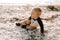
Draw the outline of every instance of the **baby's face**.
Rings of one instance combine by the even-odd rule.
[[[33,11],[31,15],[32,18],[38,18],[41,14],[41,12],[37,11]]]

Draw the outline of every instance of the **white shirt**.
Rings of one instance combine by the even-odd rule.
[[[30,26],[36,26],[39,32],[40,32],[40,27],[38,21],[36,20],[31,19],[31,23]]]

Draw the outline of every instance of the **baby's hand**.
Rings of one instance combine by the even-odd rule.
[[[45,36],[44,33],[41,33],[41,36]]]

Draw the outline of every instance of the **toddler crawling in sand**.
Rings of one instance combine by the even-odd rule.
[[[40,17],[39,17],[41,14],[41,9],[39,8],[34,8],[32,11],[31,15],[28,20],[23,21],[25,22],[19,23],[17,23],[15,24],[19,26],[21,24],[23,25],[21,27],[28,30],[34,30],[38,28],[40,27],[40,31],[41,31],[40,34],[43,35],[44,35],[44,27]],[[38,27],[38,26],[39,26],[39,27]]]

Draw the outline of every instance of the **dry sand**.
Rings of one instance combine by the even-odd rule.
[[[33,6],[26,5],[24,6],[20,6],[14,5],[16,6],[10,5],[11,6],[7,5],[0,5],[0,40],[25,40],[25,39],[21,37],[24,36],[26,38],[28,38],[27,35],[24,35],[25,31],[26,32],[23,28],[22,30],[21,28],[16,26],[15,23],[18,22],[23,21],[23,20],[28,18],[29,17],[32,10],[32,9],[36,7],[36,6],[37,5]],[[48,11],[45,5],[45,7],[43,6],[38,6],[37,7],[40,7],[42,10],[41,18],[43,18],[42,22],[43,20],[45,30],[48,30],[48,34],[47,32],[46,36],[48,38],[43,40],[60,40],[60,12],[58,11],[59,12],[55,11]],[[48,20],[44,20],[44,18],[50,19]],[[16,19],[17,17],[17,21]],[[23,33],[22,32],[23,29]]]

